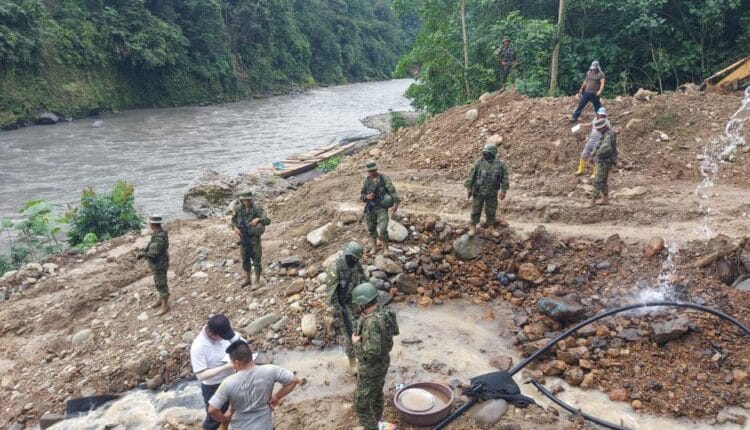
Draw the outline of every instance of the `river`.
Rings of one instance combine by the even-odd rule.
[[[53,126],[37,126],[0,133],[0,218],[15,218],[17,210],[26,200],[41,198],[59,206],[76,205],[82,189],[89,186],[105,192],[117,181],[123,179],[134,184],[136,189],[136,205],[145,213],[160,212],[170,219],[187,216],[182,210],[182,197],[189,183],[205,168],[231,174],[248,172],[296,153],[322,146],[347,136],[376,132],[363,126],[359,119],[389,110],[410,110],[409,101],[402,95],[412,80],[402,79],[313,89],[304,93],[209,106],[129,110],[104,117],[82,119]]]

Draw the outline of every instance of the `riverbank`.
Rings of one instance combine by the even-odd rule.
[[[62,412],[64,401],[86,395],[123,392],[149,381],[155,386],[191,374],[186,349],[210,313],[225,312],[239,331],[253,339],[256,347],[283,362],[292,352],[314,353],[321,348],[331,355],[331,370],[344,356],[336,347],[323,285],[325,267],[347,240],[366,240],[365,227],[356,221],[362,210],[358,197],[365,159],[374,158],[394,181],[402,199],[391,261],[365,256],[365,265],[375,282],[386,282],[399,288],[398,309],[404,320],[413,322],[421,312],[463,316],[461,329],[468,340],[487,324],[489,333],[502,336],[501,349],[471,348],[455,362],[431,331],[406,323],[393,358],[391,380],[406,383],[427,379],[450,382],[454,375],[508,366],[568,326],[567,317],[577,318],[655,295],[670,299],[699,302],[722,310],[747,323],[748,292],[727,285],[748,271],[743,262],[750,249],[743,237],[750,228],[746,207],[750,170],[747,151],[739,147],[734,162],[723,162],[707,199],[693,193],[703,179],[695,163],[739,104],[738,96],[666,95],[645,103],[629,99],[604,101],[620,133],[621,165],[611,176],[612,202],[609,207],[586,208],[589,180],[572,176],[583,137],[571,134],[565,119],[575,101],[571,98],[530,100],[513,93],[487,95],[482,101],[450,110],[422,125],[395,132],[364,151],[344,159],[336,170],[262,203],[273,220],[264,237],[267,286],[253,291],[238,288],[242,278],[236,241],[223,218],[169,222],[173,311],[164,318],[156,318],[147,307],[155,296],[145,263],[135,261],[133,253],[147,241],[146,235],[132,234],[98,246],[87,255],[56,255],[56,273],[39,273],[32,284],[30,271],[0,281],[2,287],[22,288],[0,304],[1,389],[8,399],[3,422],[35,422],[45,411]],[[652,414],[739,429],[745,412],[727,413],[727,406],[750,408],[749,345],[736,329],[700,313],[663,311],[612,318],[562,344],[522,378],[563,378],[573,386],[599,391],[635,410],[635,421]],[[461,260],[458,240],[465,231],[468,212],[462,181],[488,137],[500,143],[500,153],[511,168],[511,190],[500,211],[509,228],[481,232],[482,251],[475,260]],[[279,429],[313,428],[317,425],[355,422],[350,406],[351,384],[335,390],[337,378],[316,397],[309,397],[321,368],[299,368],[310,389],[291,395],[278,412]],[[496,428],[583,428],[554,408],[511,411]],[[680,316],[689,320],[686,330],[675,330],[668,341],[656,336],[659,325]],[[565,317],[541,311],[540,302],[561,302],[575,312]],[[315,247],[305,239],[310,231],[325,226],[324,242]],[[723,256],[699,268],[695,262],[711,254]],[[703,225],[723,235],[705,241]],[[476,428],[463,418],[455,428]],[[195,421],[177,422],[194,429]],[[398,422],[392,408],[386,417]],[[659,246],[659,237],[672,247]]]

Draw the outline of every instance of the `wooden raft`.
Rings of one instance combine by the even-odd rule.
[[[313,169],[317,166],[319,162],[327,160],[334,157],[343,155],[347,153],[355,146],[357,142],[351,142],[346,144],[340,144],[336,143],[302,154],[293,155],[282,161],[283,169],[278,169],[272,166],[258,169],[258,172],[269,173],[285,178],[297,175]]]

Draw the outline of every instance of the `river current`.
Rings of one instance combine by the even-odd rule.
[[[363,126],[359,119],[390,110],[410,110],[409,101],[402,95],[412,80],[403,79],[314,89],[305,93],[210,106],[128,110],[118,114],[78,120],[53,126],[37,126],[0,133],[0,218],[15,218],[17,209],[30,199],[42,198],[61,207],[59,212],[64,212],[65,206],[77,204],[82,189],[89,186],[107,192],[116,181],[123,179],[135,185],[137,206],[145,213],[160,212],[170,219],[187,216],[182,211],[182,197],[189,183],[205,168],[231,174],[246,173],[293,154],[324,146],[345,137],[377,132]]]

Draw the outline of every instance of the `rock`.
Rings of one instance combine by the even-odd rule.
[[[517,274],[518,278],[524,281],[531,282],[537,282],[543,279],[543,275],[539,271],[532,263],[523,263],[519,265]]]
[[[137,316],[136,319],[142,322],[143,322],[149,319],[148,313],[144,311]]]
[[[644,250],[644,255],[649,258],[654,256],[660,253],[664,248],[665,244],[664,240],[660,237],[654,237],[648,243]]]
[[[288,317],[284,316],[276,322],[270,325],[270,327],[274,332],[278,332],[279,331],[288,323],[289,319]]]
[[[400,266],[392,260],[388,258],[381,255],[377,255],[375,259],[375,266],[380,270],[390,275],[400,274],[402,270]]]
[[[86,341],[92,337],[93,333],[92,329],[84,329],[72,335],[71,342],[73,346],[79,346],[86,342]]]
[[[340,222],[345,225],[348,225],[356,223],[359,219],[359,216],[354,212],[345,212],[341,215],[340,220]]]
[[[750,278],[748,278],[738,283],[734,284],[734,288],[735,288],[742,291],[750,292]]]
[[[438,237],[440,241],[445,241],[451,236],[452,232],[452,228],[450,224],[445,224],[445,226],[443,230],[439,232],[439,233]]]
[[[472,408],[468,414],[476,423],[485,428],[489,428],[497,424],[508,411],[508,403],[502,399],[492,399],[480,403]]]
[[[676,339],[685,334],[693,328],[693,323],[689,320],[683,317],[681,317],[662,323],[652,323],[653,335],[653,339],[656,343],[661,344]]]
[[[611,263],[607,261],[606,261],[595,264],[595,268],[598,270],[605,270],[610,268],[611,267]]]
[[[307,234],[306,239],[313,247],[317,247],[329,243],[331,240],[335,229],[335,225],[333,223],[329,223],[312,231]]]
[[[7,430],[23,430],[27,427],[26,426],[24,423],[16,421],[7,428]]]
[[[156,375],[156,376],[146,381],[146,385],[148,389],[153,390],[155,390],[159,388],[163,383],[163,379],[161,375]]]
[[[0,277],[0,281],[4,281],[9,279],[13,277],[17,274],[18,274],[18,270],[11,270],[2,275],[2,277]]]
[[[302,261],[300,257],[295,255],[296,256],[291,256],[282,258],[278,261],[280,266],[285,268],[294,267],[300,267],[303,265]]]
[[[46,263],[42,265],[44,272],[51,275],[55,274],[59,267],[57,264],[51,263]]]
[[[304,279],[297,278],[293,280],[289,286],[284,290],[284,295],[288,297],[302,292],[304,290],[305,284]]]
[[[567,364],[560,360],[552,360],[539,366],[540,370],[544,373],[545,376],[559,376],[563,374],[568,368]]]
[[[645,195],[649,192],[648,188],[641,186],[636,186],[632,188],[624,188],[618,192],[613,194],[617,197],[622,197],[631,199],[635,199],[641,197]]]
[[[446,229],[446,225],[445,221],[440,220],[436,220],[434,224],[434,230],[439,233]]]
[[[389,240],[396,242],[402,242],[408,237],[409,233],[407,228],[398,222],[394,221],[395,220],[390,220],[388,224],[388,234]]]
[[[35,276],[39,276],[43,274],[44,272],[43,266],[39,263],[33,262],[25,265],[24,268],[25,270],[33,272]]]
[[[417,261],[409,261],[404,264],[404,269],[408,272],[412,272],[418,268],[419,264]]]
[[[39,114],[36,120],[36,124],[41,125],[52,125],[56,124],[60,121],[60,117],[53,113],[48,112],[44,112]]]
[[[484,244],[484,240],[476,236],[471,238],[468,234],[464,234],[453,242],[452,247],[457,257],[462,260],[472,260],[478,258],[482,250]],[[448,230],[447,228],[443,233]]]
[[[480,103],[484,103],[485,102],[491,97],[491,93],[487,92],[485,92],[478,99]]]
[[[581,382],[580,387],[584,389],[589,389],[593,388],[594,384],[594,374],[592,373],[587,373],[584,377],[583,381]]]
[[[317,324],[315,315],[311,314],[305,314],[301,320],[301,328],[303,335],[309,338],[314,338],[317,333]]]
[[[478,119],[479,113],[477,109],[469,109],[465,114],[465,119],[470,123],[472,123]]]
[[[739,426],[743,426],[746,424],[747,420],[746,416],[742,415],[738,413],[733,413],[727,410],[722,410],[717,414],[716,421],[717,424],[733,423]]]
[[[39,426],[40,430],[43,430],[65,419],[64,415],[51,412],[47,411],[39,419]]]
[[[732,374],[733,382],[736,384],[741,385],[747,383],[749,379],[748,380],[749,376],[747,371],[737,368],[736,368],[732,370]]]
[[[645,101],[649,101],[650,99],[651,98],[657,95],[657,93],[652,91],[641,88],[639,88],[635,94],[633,96],[634,99]]]
[[[626,123],[625,128],[627,130],[629,130],[637,126],[642,123],[643,123],[643,120],[639,118],[632,118]]]
[[[623,388],[616,388],[611,390],[608,394],[610,400],[615,401],[626,401],[630,400],[629,395],[627,390]]]
[[[208,274],[206,272],[200,271],[198,271],[194,273],[189,277],[192,279],[202,280],[206,280],[208,278]]]
[[[406,274],[399,274],[393,279],[393,283],[401,294],[416,294],[418,286],[419,286],[418,281],[414,276]]]
[[[260,333],[267,327],[280,319],[278,315],[272,313],[263,316],[257,319],[245,327],[242,333],[248,336],[252,336],[256,335]]]
[[[564,378],[569,384],[574,386],[578,386],[582,383],[585,376],[583,371],[580,367],[572,367],[568,369],[564,372]]]
[[[486,141],[486,144],[493,144],[499,147],[503,142],[503,138],[501,135],[497,134],[493,134],[493,135],[489,137]]]
[[[630,328],[626,329],[625,329],[615,335],[618,337],[632,342],[637,341],[639,341],[641,338],[637,329]]]
[[[584,316],[585,312],[583,306],[569,298],[565,297],[544,297],[537,302],[537,307],[539,312],[556,320],[563,321],[568,321],[578,319]]]
[[[498,355],[490,359],[490,365],[497,369],[502,371],[506,371],[510,369],[513,363],[512,357],[504,355]]]

